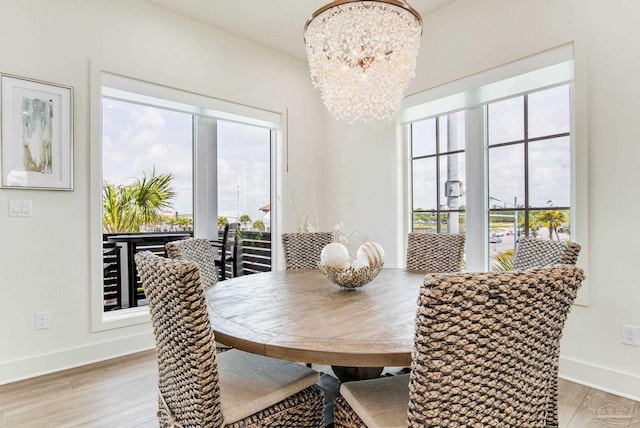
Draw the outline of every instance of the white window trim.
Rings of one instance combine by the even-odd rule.
[[[197,195],[217,195],[217,169],[207,166],[216,164],[217,155],[210,145],[198,143],[216,135],[216,125],[217,119],[239,122],[271,129],[271,139],[274,146],[271,151],[272,190],[271,194],[272,220],[271,230],[272,238],[272,265],[278,267],[279,259],[275,244],[279,241],[282,219],[278,213],[282,212],[281,199],[277,195],[281,194],[284,161],[283,148],[286,144],[286,109],[275,111],[242,105],[152,83],[106,70],[101,64],[90,62],[90,134],[91,138],[89,170],[90,236],[91,327],[93,332],[102,331],[151,322],[148,306],[131,308],[108,312],[103,311],[102,230],[102,95],[125,99],[147,104],[156,105],[155,100],[161,100],[162,105],[197,116],[194,132],[194,216],[201,218],[217,218],[210,213],[217,213],[217,198],[198,198]],[[212,239],[217,237],[217,222],[196,222],[194,236],[204,236]],[[196,159],[207,159],[207,162],[197,162]]]
[[[518,94],[527,92],[547,86],[553,86],[565,82],[569,82],[574,79],[573,52],[573,44],[566,44],[550,50],[489,70],[406,97],[402,103],[402,109],[399,116],[402,124],[445,113],[472,107]]]

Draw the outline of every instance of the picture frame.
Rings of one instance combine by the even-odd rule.
[[[2,188],[61,190],[73,190],[73,91],[72,87],[6,74],[0,74],[0,167]]]

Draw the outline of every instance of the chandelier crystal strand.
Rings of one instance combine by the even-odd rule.
[[[378,119],[393,119],[398,112],[403,95],[410,81],[415,75],[416,59],[419,49],[422,23],[418,14],[403,1],[334,1],[314,13],[307,23],[304,36],[311,77],[314,87],[320,89],[322,99],[329,112],[334,118],[352,123],[359,120],[366,122]]]

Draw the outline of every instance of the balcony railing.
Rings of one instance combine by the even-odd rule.
[[[240,231],[239,260],[239,272],[243,275],[265,272],[271,270],[271,236],[270,232]]]
[[[143,287],[135,273],[135,267],[130,267],[129,263],[132,258],[127,252],[132,248],[134,253],[141,251],[151,251],[159,255],[166,256],[164,245],[168,240],[184,238],[179,234],[174,238],[165,233],[146,233],[144,234],[103,234],[103,245],[104,311],[110,311],[135,306],[146,305]],[[240,231],[239,236],[238,255],[237,259],[239,275],[245,275],[271,271],[271,236],[270,232]],[[112,242],[116,235],[126,240],[127,235],[145,238],[138,243],[131,245],[126,245],[122,242]],[[229,263],[225,266],[227,279],[233,276],[233,266]],[[135,278],[135,287],[129,287],[130,276]],[[222,240],[222,230],[218,239]],[[191,232],[184,232],[190,236]]]

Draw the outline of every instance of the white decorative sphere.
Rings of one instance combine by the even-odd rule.
[[[357,259],[366,260],[370,266],[382,266],[384,263],[384,251],[380,245],[376,243],[372,242],[367,242],[362,244],[357,251]]]
[[[332,267],[338,269],[346,269],[349,267],[350,261],[348,250],[342,243],[333,242],[328,244],[322,249],[320,257],[321,264]]]

